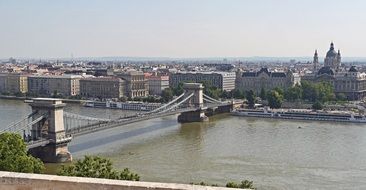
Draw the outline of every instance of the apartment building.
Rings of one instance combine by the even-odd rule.
[[[119,78],[109,77],[102,77],[100,78],[91,78],[81,79],[80,82],[80,95],[84,97],[93,98],[105,99],[114,98],[119,98],[124,96],[125,92],[125,85],[126,85],[125,81]]]
[[[26,75],[19,73],[0,73],[0,93],[8,93],[12,94],[21,93],[26,93],[28,92],[27,75]]]
[[[28,79],[28,90],[30,93],[42,95],[46,96],[50,96],[56,93],[59,95],[66,96],[72,96],[79,95],[80,93],[80,83],[79,83],[82,76],[78,75],[43,75],[39,76],[29,76]]]

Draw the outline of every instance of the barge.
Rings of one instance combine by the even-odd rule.
[[[232,112],[232,115],[247,117],[254,117],[267,118],[282,119],[305,120],[324,121],[341,122],[362,123],[366,123],[366,119],[365,115],[355,115],[351,113],[327,112],[318,112],[310,110],[291,110],[293,109],[285,110],[273,110],[263,109],[259,110],[247,109],[237,109]]]

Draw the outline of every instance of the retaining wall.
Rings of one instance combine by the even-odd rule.
[[[10,172],[0,172],[0,190],[11,190],[81,190],[85,189],[96,190],[220,190],[218,189],[227,190],[233,190],[232,188],[214,187],[202,186],[183,184],[165,183],[143,182],[127,181],[117,180],[101,179],[93,178],[73,177],[59,176],[53,175],[31,174],[20,173]]]

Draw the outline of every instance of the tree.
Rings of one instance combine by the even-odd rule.
[[[303,81],[301,85],[302,91],[302,95],[303,99],[313,102],[317,100],[319,97],[319,93],[315,87],[315,85],[309,82],[305,81]]]
[[[183,82],[179,83],[177,87],[173,88],[173,95],[177,96],[181,95],[184,91],[183,87],[183,83],[181,83]]]
[[[0,136],[0,170],[3,171],[21,172],[26,173],[42,173],[45,169],[43,162],[39,159],[27,154],[26,145],[22,138],[19,134],[9,133],[2,133]]]
[[[239,99],[241,99],[245,98],[244,93],[242,90],[238,89],[234,89],[230,92],[232,95],[232,97]]]
[[[273,90],[277,91],[280,95],[284,96],[284,90],[278,87],[275,87]]]
[[[320,110],[323,109],[323,106],[321,102],[320,101],[317,101],[312,105],[312,109],[316,110]]]
[[[270,91],[267,95],[268,105],[269,103],[270,108],[277,108],[277,109],[281,107],[283,100],[283,96],[277,91],[274,90]]]
[[[162,91],[162,96],[161,94],[163,102],[168,102],[173,99],[173,90],[171,88],[167,88]]]
[[[316,83],[310,83],[306,81],[303,81],[301,85],[302,91],[302,95],[303,99],[313,102],[318,101],[324,102],[329,101],[331,101],[335,99],[335,96],[333,87],[330,83],[326,82]]]
[[[221,98],[228,99],[233,97],[231,96],[232,94],[228,92],[225,90],[224,90],[221,95]]]
[[[302,90],[301,86],[297,85],[292,87],[291,87],[286,90],[284,94],[284,98],[289,101],[293,101],[300,100],[302,97]]]
[[[246,95],[246,100],[247,98],[249,108],[254,108],[255,102],[255,98],[256,98],[253,91],[251,90],[247,92]]]
[[[77,162],[67,166],[63,165],[61,167],[57,174],[59,175],[66,176],[90,177],[95,178],[100,178],[113,179],[124,180],[139,181],[140,179],[139,175],[131,172],[127,167],[122,171],[118,171],[112,168],[112,163],[109,159],[103,158],[96,156],[85,156],[83,160],[78,160]]]
[[[222,90],[218,88],[215,86],[213,86],[211,81],[198,81],[203,84],[204,88],[204,94],[205,94],[215,99],[219,99],[222,95]]]
[[[261,90],[260,95],[259,95],[262,100],[266,100],[266,92],[264,88],[261,88]]]
[[[319,97],[323,103],[324,102],[331,101],[335,99],[335,96],[333,86],[329,83],[327,82],[324,82],[316,84],[316,88],[318,91]]]

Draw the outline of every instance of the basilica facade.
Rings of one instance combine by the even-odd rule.
[[[349,68],[342,66],[341,61],[341,55],[340,50],[336,51],[332,42],[324,60],[324,66],[320,67],[318,55],[318,51],[315,51],[313,62],[313,73],[305,75],[301,77],[301,81],[318,82],[328,82],[334,86],[334,90],[337,95],[342,94],[346,96],[348,100],[363,100],[366,96],[366,73],[360,73],[354,65]]]

